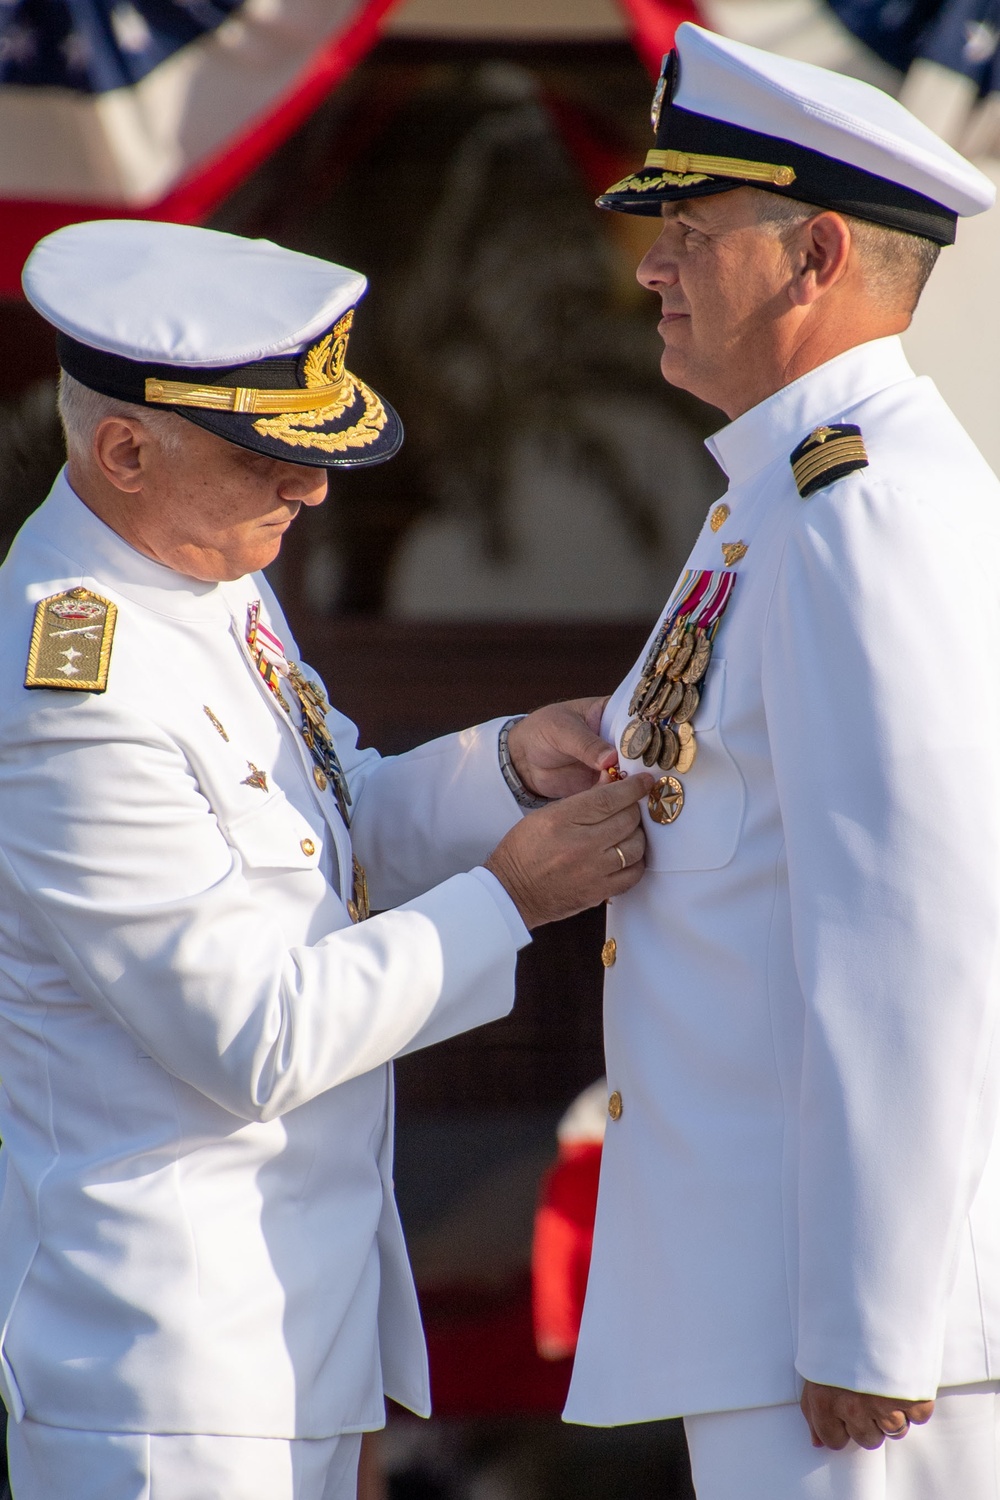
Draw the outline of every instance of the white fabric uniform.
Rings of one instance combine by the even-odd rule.
[[[8,1428],[9,1475],[14,1500],[22,1496],[74,1500],[357,1500],[361,1435],[349,1434],[323,1439],[286,1439],[188,1434],[143,1434],[128,1432],[93,1432],[45,1426],[25,1418]]]
[[[904,1438],[884,1442],[877,1450],[866,1450],[851,1442],[842,1450],[815,1449],[798,1404],[689,1416],[684,1421],[697,1500],[1000,1500],[1000,1400],[995,1383],[981,1383],[941,1390],[930,1423],[911,1427]]]
[[[0,1204],[0,1307],[4,1398],[15,1418],[96,1431],[318,1439],[382,1425],[383,1391],[420,1413],[428,1410],[427,1368],[419,1316],[391,1184],[392,1057],[506,1013],[512,1003],[515,951],[528,937],[500,885],[476,864],[520,815],[497,768],[496,725],[440,740],[393,761],[356,748],[356,729],[333,710],[328,720],[354,792],[354,849],[368,868],[374,907],[403,906],[353,928],[338,890],[351,894],[351,848],[331,793],[316,787],[302,737],[257,674],[243,643],[248,602],[262,599],[262,618],[294,656],[295,646],[262,577],[221,585],[198,583],[142,557],[86,510],[64,479],[22,530],[0,574],[0,1033],[3,1188]],[[80,584],[119,607],[107,690],[103,695],[23,688],[35,601]]]
[[[648,875],[609,910],[618,956],[606,979],[606,1072],[624,1107],[607,1131],[588,1293],[566,1414],[574,1422],[609,1424],[797,1401],[802,1378],[905,1399],[1000,1376],[1000,1153],[994,1147],[999,1058],[994,1042],[1000,987],[1000,486],[927,379],[914,379],[895,338],[854,348],[790,385],[719,432],[709,445],[730,479],[726,524],[701,530],[688,566],[721,569],[723,542],[747,544],[695,721],[699,749],[678,821],[663,827],[645,818]],[[870,466],[800,499],[789,454],[817,426],[844,421],[860,425]],[[609,702],[603,731],[618,743],[639,665]]]

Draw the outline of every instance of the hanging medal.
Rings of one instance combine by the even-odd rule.
[[[298,701],[301,713],[300,732],[313,760],[314,765],[332,786],[340,813],[346,826],[350,827],[350,814],[351,796],[346,776],[339,760],[326,720],[329,704],[320,686],[315,682],[306,678],[297,664],[289,662],[287,666],[287,682]]]
[[[291,708],[282,690],[283,685],[297,699],[300,713],[299,731],[308,749],[314,765],[313,775],[318,788],[323,791],[329,783],[332,787],[340,815],[349,829],[351,797],[346,775],[337,755],[334,741],[325,722],[329,704],[320,686],[303,674],[300,667],[286,658],[282,643],[260,619],[260,601],[254,601],[247,609],[246,640],[253,662],[266,685],[283,710],[291,717]]]
[[[621,755],[667,773],[685,774],[693,767],[697,753],[697,741],[692,722],[700,701],[700,686],[710,665],[715,637],[735,585],[737,574],[688,569],[681,581],[679,591],[651,646],[629,704],[629,720],[620,738]],[[664,775],[648,799],[651,814],[657,822],[673,822],[683,806],[683,788],[676,776]]]

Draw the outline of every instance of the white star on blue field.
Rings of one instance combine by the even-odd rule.
[[[223,24],[242,4],[244,0],[0,0],[0,84],[8,85],[63,88],[86,94],[97,94],[136,84],[175,52]]]

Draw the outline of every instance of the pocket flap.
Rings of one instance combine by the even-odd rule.
[[[225,825],[223,831],[228,841],[238,852],[244,865],[253,870],[280,869],[317,869],[323,853],[323,836],[300,815],[281,792],[277,791],[266,802]]]

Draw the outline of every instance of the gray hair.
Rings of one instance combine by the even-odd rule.
[[[57,402],[68,454],[79,459],[89,459],[95,433],[100,422],[111,417],[123,417],[141,421],[167,456],[178,453],[184,437],[183,419],[172,412],[158,410],[103,395],[82,384],[65,371],[61,371]]]
[[[847,223],[860,260],[865,287],[870,297],[885,310],[913,312],[942,247],[929,239],[841,213]],[[763,190],[755,190],[759,223],[774,227],[782,238],[824,210],[820,207],[785,198]]]

